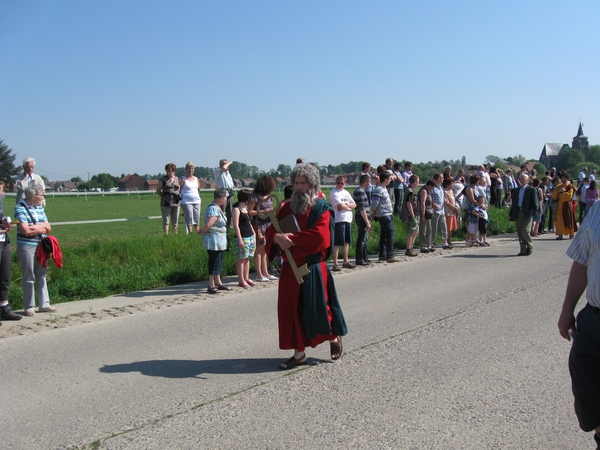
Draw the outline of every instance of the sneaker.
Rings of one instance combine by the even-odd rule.
[[[25,315],[29,317],[31,317],[35,316],[35,312],[34,308],[27,308],[29,309],[25,310]]]
[[[429,248],[430,253],[431,252],[435,252],[435,248],[433,246]]]
[[[430,250],[426,248],[421,248],[420,251],[420,253],[430,253]]]
[[[270,275],[268,277],[269,280],[277,280],[278,278],[276,276]]]
[[[11,305],[8,305],[0,307],[0,320],[14,320],[14,321],[23,319],[22,318],[22,316],[13,312],[10,306]]]
[[[413,257],[419,256],[418,255],[418,253],[414,252],[416,251],[411,250],[406,252],[406,256]]]
[[[368,265],[368,263],[364,261],[358,260],[357,260],[355,264],[357,266],[364,266]]]
[[[52,306],[47,306],[49,307],[40,307],[38,310],[38,312],[51,312],[49,313],[57,312],[57,310],[56,308]]]
[[[337,265],[333,265],[332,270],[334,272],[340,272],[341,270],[339,266]]]
[[[264,277],[262,278],[257,278],[256,281],[259,282],[268,282],[270,281],[269,278]]]
[[[398,260],[394,258],[390,258],[386,259],[386,262],[389,263],[393,263],[398,262]]]
[[[379,261],[384,261],[387,259],[385,257],[381,256],[379,257]]]
[[[483,241],[483,245],[487,246],[488,248],[490,245],[487,241]]]
[[[356,268],[354,267],[356,266],[349,262],[347,262],[342,265],[343,268],[352,269]]]

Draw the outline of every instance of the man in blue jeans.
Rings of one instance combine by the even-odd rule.
[[[392,180],[393,175],[387,172],[383,172],[380,176],[380,182],[378,186],[374,188],[371,206],[371,212],[380,225],[380,235],[379,260],[391,263],[398,262],[395,258],[393,249],[394,241],[393,210],[391,200],[387,188]]]
[[[356,205],[356,210],[355,219],[358,229],[358,233],[356,247],[356,265],[366,265],[370,264],[368,257],[367,247],[368,233],[372,228],[371,223],[371,217],[369,214],[369,201],[365,189],[370,185],[371,175],[362,175],[359,180],[360,185],[353,193],[353,199]]]

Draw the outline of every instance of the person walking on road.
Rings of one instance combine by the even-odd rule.
[[[278,233],[273,226],[266,229],[266,250],[271,260],[275,257],[278,248],[289,250],[296,266],[301,268],[305,263],[309,271],[303,278],[303,283],[299,284],[286,251],[283,255],[284,262],[281,269],[278,296],[279,345],[281,349],[294,349],[294,354],[288,360],[280,365],[280,369],[287,370],[307,363],[305,347],[314,347],[326,341],[330,342],[331,360],[340,359],[343,350],[341,337],[347,334],[347,328],[338,299],[333,277],[330,272],[326,262],[332,250],[335,225],[333,211],[329,203],[316,197],[320,187],[320,178],[317,168],[309,164],[297,164],[291,173],[291,180],[294,190],[291,201],[283,205],[277,212],[279,222],[293,213],[300,230],[293,233]]]
[[[520,253],[516,256],[529,256],[532,252],[532,241],[530,231],[533,217],[539,209],[539,199],[537,190],[528,184],[529,177],[526,173],[521,173],[518,179],[520,187],[512,190],[512,204],[509,216],[509,221],[515,221],[516,225],[517,233],[520,245]]]

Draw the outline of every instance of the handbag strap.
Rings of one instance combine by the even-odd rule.
[[[33,223],[35,225],[37,222],[34,218],[29,209],[28,204],[27,206],[24,202],[20,202],[21,205],[25,208]]]

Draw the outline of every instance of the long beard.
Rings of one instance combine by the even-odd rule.
[[[311,202],[311,195],[307,192],[299,191],[295,191],[292,196],[290,207],[293,213],[296,214],[301,215],[306,213]]]

